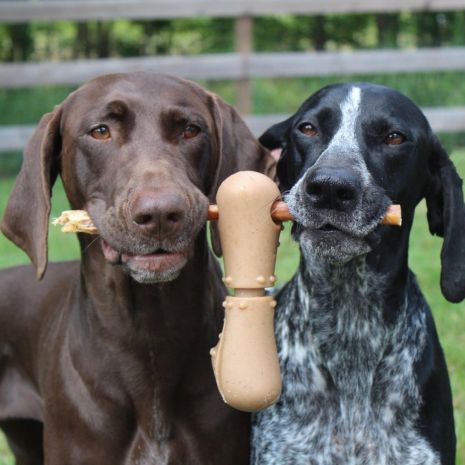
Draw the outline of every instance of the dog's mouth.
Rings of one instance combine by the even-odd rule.
[[[337,232],[343,232],[342,230],[331,224],[328,223],[318,228],[317,229],[316,227],[317,231],[328,233]]]
[[[372,243],[372,235],[379,233],[380,225],[374,221],[368,223],[362,227],[358,228],[350,227],[352,226],[347,224],[341,225],[327,220],[319,224],[303,225],[295,222],[296,228],[296,232],[299,233],[305,231],[308,233],[312,234],[322,240],[327,237],[329,239],[333,238],[341,240],[364,240]]]
[[[326,238],[339,238],[339,240],[362,240],[373,250],[380,242],[382,235],[382,229],[380,224],[374,226],[368,231],[366,231],[362,234],[339,227],[330,223],[323,224],[323,226],[313,229],[314,234],[318,235],[320,239]]]
[[[377,214],[369,215],[370,219],[363,221],[352,218],[336,218],[334,214],[331,218],[321,212],[316,213],[307,208],[302,215],[295,215],[296,220],[293,226],[292,233],[295,240],[299,242],[305,255],[327,263],[343,264],[358,256],[364,255],[375,249],[382,239],[383,229],[379,224]]]
[[[337,236],[341,238],[345,237],[349,239],[352,238],[362,238],[366,234],[361,234],[358,230],[350,228],[346,225],[340,225],[336,223],[329,220],[319,222],[317,224],[307,225],[298,224],[298,229],[301,231],[306,230],[311,233],[320,238]]]
[[[111,265],[122,265],[125,270],[136,280],[143,283],[153,283],[170,281],[176,278],[192,254],[192,246],[181,251],[177,251],[158,248],[151,252],[144,254],[134,254],[126,252],[119,252],[111,246],[104,240],[102,240],[102,250],[105,258]]]

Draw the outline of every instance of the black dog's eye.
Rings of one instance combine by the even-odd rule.
[[[311,137],[316,136],[318,132],[317,132],[316,128],[310,123],[306,122],[301,124],[298,126],[299,131],[306,135]]]
[[[186,139],[190,139],[196,137],[201,131],[201,129],[197,126],[193,124],[190,124],[186,126],[183,131],[183,138]]]
[[[404,135],[399,132],[392,132],[388,134],[384,140],[385,144],[390,145],[399,145],[403,143],[406,139]]]
[[[101,125],[91,130],[90,134],[94,139],[101,140],[105,140],[110,139],[111,135],[110,130],[107,125]]]

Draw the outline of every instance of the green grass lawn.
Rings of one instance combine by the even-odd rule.
[[[426,222],[426,207],[422,203],[418,208],[412,234],[410,252],[410,264],[417,275],[423,290],[433,310],[441,339],[448,363],[454,395],[455,415],[458,440],[458,454],[457,465],[465,465],[465,303],[454,305],[447,302],[442,296],[439,289],[440,255],[441,239],[430,236]],[[287,228],[280,240],[277,273],[281,284],[291,277],[297,265],[298,259],[298,249],[289,237]],[[65,235],[52,227],[50,233],[50,260],[59,260],[78,257],[77,239],[72,235]],[[0,237],[0,268],[27,262],[25,254],[8,242],[4,237]],[[68,206],[60,183],[54,190],[52,216],[56,216]],[[3,212],[8,194],[14,181],[10,178],[0,178],[0,212]],[[465,177],[465,149],[454,151],[452,157],[462,177]],[[13,465],[13,460],[3,439],[0,435],[0,465]]]

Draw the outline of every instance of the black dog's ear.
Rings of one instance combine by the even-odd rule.
[[[269,128],[259,139],[260,143],[269,149],[273,150],[280,148],[282,149],[276,170],[277,174],[277,180],[281,191],[283,192],[289,190],[296,181],[296,160],[290,160],[286,142],[289,138],[289,134],[294,116],[292,116],[285,121],[276,124]]]
[[[274,179],[276,172],[276,161],[265,148],[261,146],[234,108],[215,95],[209,93],[212,114],[215,126],[216,135],[215,140],[216,144],[214,166],[212,170],[213,176],[210,182],[208,197],[213,204],[216,200],[216,193],[221,183],[229,176],[239,171],[249,170],[261,172]],[[217,256],[221,256],[221,249],[216,222],[210,222],[212,248]]]
[[[10,195],[0,229],[9,239],[26,252],[35,266],[38,279],[42,278],[45,272],[47,264],[47,251],[48,223],[51,205],[51,190],[58,174],[58,156],[61,150],[60,122],[61,118],[61,107],[57,107],[54,112],[44,115],[34,133],[25,148],[22,166]]]
[[[272,126],[268,129],[259,137],[259,141],[262,145],[270,150],[278,149],[279,148],[283,148],[289,128],[290,128],[293,116],[282,122],[276,124]]]
[[[429,162],[430,169],[432,176],[430,184],[427,189],[426,198],[428,212],[427,213],[430,232],[444,238],[441,254],[442,269],[441,274],[441,290],[446,299],[452,302],[461,302],[465,297],[465,207],[462,188],[462,181],[448,155],[436,137],[432,135],[432,144],[433,148]]]

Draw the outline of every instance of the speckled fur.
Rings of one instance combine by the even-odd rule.
[[[440,463],[438,456],[414,428],[422,402],[413,371],[424,349],[426,332],[426,314],[429,310],[411,274],[407,302],[391,327],[387,327],[382,316],[383,277],[367,272],[364,258],[359,258],[342,267],[321,264],[315,261],[309,266],[301,265],[299,273],[278,295],[278,310],[276,314],[276,334],[283,380],[283,394],[277,404],[254,416],[252,464],[309,465],[384,465],[436,465]]]
[[[423,399],[416,369],[426,351],[430,310],[422,296],[412,273],[408,272],[404,301],[390,309],[386,296],[387,278],[367,263],[367,255],[372,247],[366,237],[375,231],[380,218],[390,200],[383,189],[374,181],[366,165],[356,135],[356,123],[361,113],[361,89],[353,85],[340,105],[341,123],[331,140],[312,166],[303,171],[286,196],[289,207],[298,224],[293,228],[293,236],[299,242],[302,256],[299,271],[279,294],[276,315],[276,335],[283,380],[283,393],[278,403],[253,416],[252,449],[252,465],[440,465],[440,457],[418,428]],[[313,208],[307,202],[306,181],[323,164],[333,167],[340,166],[359,177],[360,192],[353,209],[345,211]],[[327,222],[338,227],[338,231],[328,234],[318,231]]]

